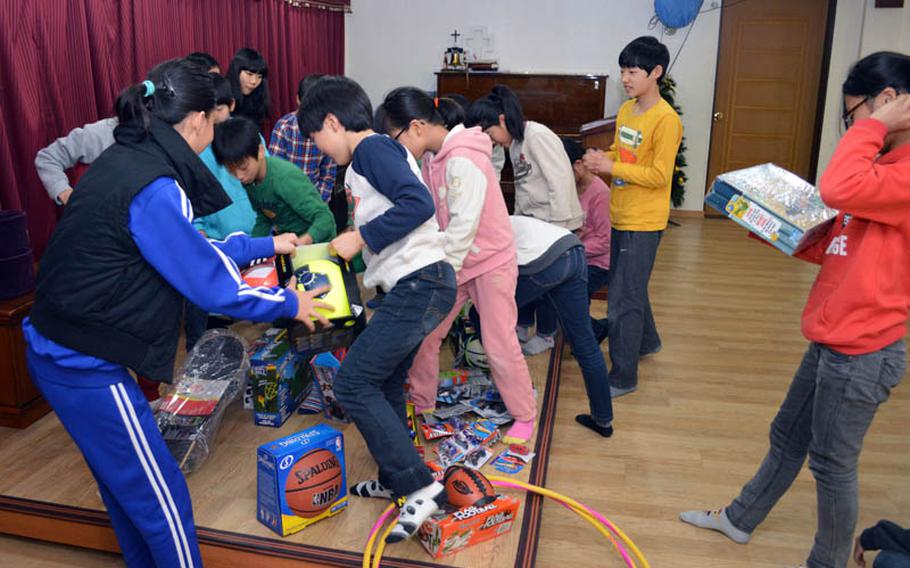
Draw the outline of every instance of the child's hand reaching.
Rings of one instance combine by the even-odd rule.
[[[330,304],[314,299],[318,296],[328,292],[332,288],[329,286],[324,286],[313,290],[305,291],[298,290],[296,277],[292,277],[287,286],[288,291],[296,295],[298,300],[298,309],[295,319],[301,322],[311,331],[315,331],[315,324],[311,319],[315,317],[323,327],[328,327],[332,325],[326,317],[315,309],[320,308],[333,312],[335,307]]]
[[[284,233],[273,237],[273,241],[275,250],[275,254],[289,254],[293,256],[296,252],[296,248],[298,244],[298,237],[293,233]]]
[[[596,174],[612,174],[613,164],[614,164],[613,160],[609,159],[606,154],[600,151],[592,149],[589,149],[582,158],[583,163],[587,169]]]
[[[358,229],[340,234],[330,242],[330,250],[344,259],[349,261],[359,252],[364,248],[365,243]]]
[[[889,132],[901,131],[910,129],[910,94],[901,94],[891,101],[883,105],[872,113],[871,118],[877,119],[887,127]]]

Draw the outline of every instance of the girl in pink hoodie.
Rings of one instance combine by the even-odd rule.
[[[445,248],[446,259],[456,270],[458,286],[455,306],[442,323],[426,337],[416,355],[409,374],[411,397],[420,412],[430,412],[435,408],[441,344],[456,316],[468,299],[472,300],[480,315],[484,348],[488,357],[492,376],[507,408],[516,421],[504,437],[508,443],[527,443],[533,433],[536,416],[536,406],[529,371],[515,332],[517,317],[515,291],[518,273],[513,237],[507,209],[491,161],[492,143],[479,127],[466,128],[461,124],[465,112],[451,99],[433,99],[417,88],[403,87],[390,92],[377,112],[377,129],[385,132],[403,145],[415,156],[423,156],[422,173],[435,202],[437,222],[446,235]]]

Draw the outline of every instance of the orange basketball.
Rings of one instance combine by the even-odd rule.
[[[288,475],[285,484],[285,497],[287,505],[292,512],[300,517],[308,518],[315,517],[330,507],[340,495],[342,484],[342,468],[337,455],[327,449],[318,449],[306,453],[296,461]]]
[[[459,465],[452,465],[446,471],[444,477],[444,483],[448,496],[448,500],[451,505],[460,509],[469,506],[482,506],[496,500],[496,492],[490,481],[478,471]]]

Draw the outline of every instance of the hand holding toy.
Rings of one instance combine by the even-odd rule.
[[[334,306],[327,303],[314,299],[322,294],[326,293],[331,289],[330,285],[307,291],[302,291],[297,289],[296,277],[292,277],[287,287],[288,291],[295,294],[298,300],[298,309],[295,319],[303,323],[311,331],[315,331],[315,325],[311,318],[318,320],[323,327],[329,327],[331,324],[324,314],[316,310],[319,308],[334,312]]]
[[[342,258],[349,261],[359,252],[364,248],[365,242],[360,234],[359,230],[353,230],[339,235],[330,242],[330,250]]]
[[[296,249],[298,241],[297,236],[293,233],[283,233],[272,238],[273,240],[275,250],[275,254],[288,254],[292,256],[296,253]]]

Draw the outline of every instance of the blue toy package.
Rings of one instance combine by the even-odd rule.
[[[337,514],[346,508],[348,501],[343,434],[328,425],[321,424],[314,427],[260,446],[257,453],[258,474],[257,481],[257,519],[279,535],[286,536],[297,532],[314,523]]]
[[[772,164],[764,164],[719,175],[714,182],[710,192],[706,195],[705,202],[788,255],[796,254],[825,236],[838,211],[826,207],[816,188],[792,173]]]
[[[260,347],[250,358],[250,379],[251,383],[255,424],[263,426],[280,427],[297,408],[302,400],[307,395],[312,379],[312,374],[304,355],[298,354],[289,341],[286,329],[277,334],[267,332]]]
[[[322,399],[322,409],[326,418],[332,420],[345,423],[351,422],[350,418],[338,402],[334,392],[334,382],[346,353],[346,349],[340,349],[333,352],[329,352],[318,354],[311,359],[310,364],[315,380],[314,388],[318,389]]]

